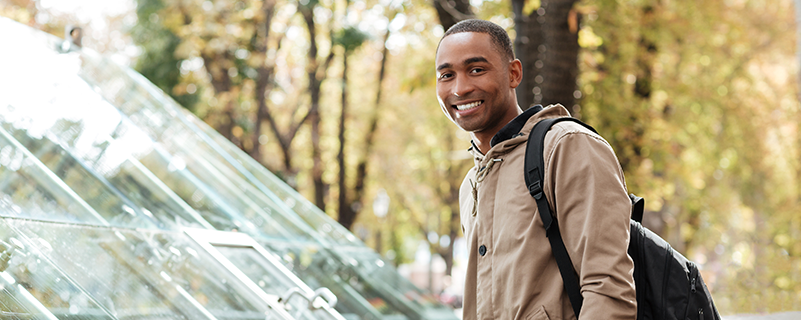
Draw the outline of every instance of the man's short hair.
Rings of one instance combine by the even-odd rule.
[[[495,49],[510,61],[514,60],[515,58],[511,41],[506,30],[493,22],[476,19],[469,19],[460,21],[448,29],[440,40],[440,42],[446,37],[452,34],[467,32],[484,33],[490,35],[492,41],[495,46]]]

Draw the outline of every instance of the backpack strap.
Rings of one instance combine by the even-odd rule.
[[[557,220],[552,214],[543,190],[544,180],[544,161],[543,152],[545,135],[555,123],[566,121],[570,121],[578,123],[596,133],[595,129],[572,117],[563,117],[542,120],[535,125],[529,136],[526,152],[524,168],[525,172],[525,181],[531,195],[536,200],[540,218],[541,218],[555,258],[563,280],[564,286],[570,300],[576,316],[578,318],[583,302],[583,298],[580,291],[579,281],[564,243],[562,239]]]
[[[633,194],[630,194],[629,197],[632,203],[632,208],[631,219],[637,222],[642,223],[643,218],[645,201],[644,199]]]

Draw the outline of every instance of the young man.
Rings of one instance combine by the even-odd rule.
[[[528,134],[541,119],[570,116],[561,104],[544,108],[535,106],[523,112],[517,104],[515,90],[523,77],[521,62],[514,58],[511,42],[504,29],[490,22],[479,20],[465,20],[451,27],[441,39],[436,56],[438,100],[443,111],[457,126],[471,134],[475,165],[466,176],[460,190],[461,225],[468,244],[469,257],[465,285],[463,319],[576,319],[541,221],[535,200],[531,197],[525,184],[523,167]],[[580,313],[582,319],[634,319],[636,315],[636,298],[633,276],[633,262],[627,254],[631,203],[628,198],[622,170],[610,145],[599,136],[573,122],[562,122],[555,125],[546,136],[544,147],[545,163],[544,190],[552,211],[557,218],[563,239],[577,274],[584,302]]]

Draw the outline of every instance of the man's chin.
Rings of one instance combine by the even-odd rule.
[[[475,133],[481,131],[478,127],[472,124],[467,124],[457,123],[457,126],[464,131],[470,133]]]

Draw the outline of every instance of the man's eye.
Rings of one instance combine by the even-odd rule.
[[[439,76],[439,79],[443,79],[450,78],[452,75],[448,73],[444,73]]]
[[[475,68],[471,70],[471,73],[479,73],[485,70],[482,68]]]

